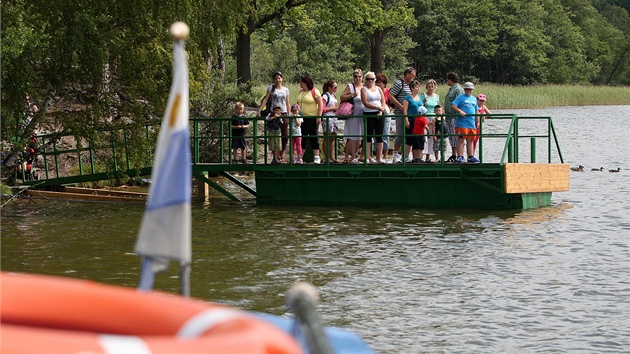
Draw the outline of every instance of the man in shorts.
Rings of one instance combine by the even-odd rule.
[[[448,136],[452,152],[452,155],[445,161],[453,163],[456,162],[457,154],[457,143],[458,139],[455,135],[455,117],[451,115],[457,113],[452,110],[451,105],[455,98],[465,93],[464,91],[458,82],[459,82],[459,78],[457,74],[453,72],[449,72],[446,77],[447,79],[446,84],[451,87],[445,97],[445,102],[444,109],[447,116],[445,120],[445,132]]]
[[[477,163],[481,162],[474,156],[474,141],[477,133],[476,126],[476,115],[479,109],[476,97],[472,95],[474,89],[474,85],[471,81],[463,84],[464,94],[457,96],[451,105],[453,112],[459,114],[455,123],[455,133],[457,137],[457,156],[456,163]],[[467,160],[464,156],[464,142],[466,142]]]
[[[402,115],[403,103],[405,96],[411,93],[409,86],[410,82],[416,78],[416,69],[412,67],[407,67],[404,72],[402,79],[398,79],[391,88],[389,92],[389,103],[394,109],[393,113],[396,115]],[[396,137],[394,141],[394,152],[393,163],[400,163],[402,156],[399,152],[403,144],[403,140],[402,135],[405,130],[404,121],[404,117],[395,117],[396,125]],[[402,154],[404,155],[408,155],[408,151]]]

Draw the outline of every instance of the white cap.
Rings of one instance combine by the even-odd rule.
[[[463,86],[464,89],[474,89],[474,84],[471,82],[465,82]]]

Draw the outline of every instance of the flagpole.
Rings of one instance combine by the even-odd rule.
[[[181,289],[183,296],[190,296],[191,234],[191,183],[192,179],[189,128],[189,106],[188,69],[184,43],[190,32],[188,25],[182,22],[174,22],[169,29],[173,40],[173,81],[156,148],[152,174],[152,183],[149,190],[149,198],[134,251],[142,257],[142,268],[140,276],[139,291],[150,291],[153,287],[155,274],[168,269],[171,260],[179,261]]]
[[[182,295],[186,297],[190,297],[190,275],[191,269],[190,264],[184,264],[183,261],[180,265],[180,283]],[[183,22],[175,22],[170,29],[170,33],[173,38],[175,42],[182,42],[188,38],[190,31],[188,25]]]

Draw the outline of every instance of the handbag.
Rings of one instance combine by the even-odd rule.
[[[354,103],[353,99],[351,96],[350,100],[341,102],[336,112],[336,116],[338,116],[338,118],[343,120],[348,118],[348,117],[353,115]]]
[[[271,96],[275,90],[275,85],[272,85],[271,92],[265,108],[261,111],[261,117],[265,117],[269,115],[272,111],[272,107],[271,106],[272,102]]]

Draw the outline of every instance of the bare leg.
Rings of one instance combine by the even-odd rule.
[[[474,156],[475,147],[474,146],[474,137],[472,137],[466,139],[466,143],[467,157]]]
[[[463,138],[458,138],[457,143],[456,151],[455,152],[457,157],[461,156],[464,156],[464,143],[465,139]]]
[[[376,160],[380,162],[383,158],[383,143],[381,142],[377,142],[376,145]]]

